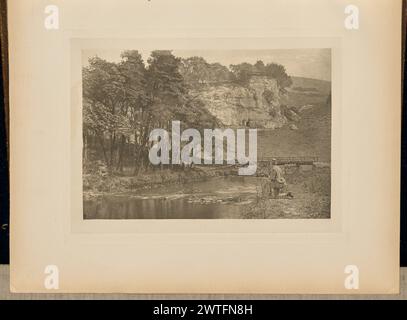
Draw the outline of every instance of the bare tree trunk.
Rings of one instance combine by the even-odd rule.
[[[123,135],[121,135],[121,139],[119,149],[119,156],[117,165],[116,169],[121,172],[123,171],[123,165],[122,167],[123,157],[125,142],[125,136]]]
[[[113,169],[114,165],[114,154],[115,144],[116,136],[114,131],[113,131],[110,136],[110,160],[109,165],[110,169]]]
[[[108,164],[108,159],[104,143],[103,139],[103,135],[98,134],[97,136],[103,151],[104,159],[107,166]]]

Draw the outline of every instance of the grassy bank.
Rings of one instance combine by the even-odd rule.
[[[246,210],[243,218],[250,219],[278,219],[282,218],[287,219],[326,219],[330,218],[330,191],[331,187],[330,168],[319,168],[312,171],[300,172],[296,172],[286,175],[288,187],[288,190],[293,193],[295,199],[273,199],[258,197],[255,203],[248,206]]]
[[[196,167],[183,170],[171,170],[167,169],[159,170],[155,170],[145,173],[141,173],[135,176],[130,176],[115,174],[109,174],[103,175],[95,173],[83,174],[83,190],[84,198],[87,199],[107,194],[115,194],[129,192],[135,192],[145,190],[164,185],[168,185],[185,184],[189,182],[203,181],[210,178],[225,175],[227,172],[221,168],[214,169],[213,167]]]

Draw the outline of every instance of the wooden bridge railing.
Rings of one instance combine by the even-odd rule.
[[[317,162],[319,161],[318,157],[303,156],[304,157],[263,157],[258,159],[258,162],[271,162],[274,158],[278,164],[282,165],[286,164],[305,165],[312,165]]]

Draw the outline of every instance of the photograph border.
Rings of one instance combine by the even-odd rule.
[[[285,234],[296,233],[340,233],[344,231],[346,218],[341,207],[341,148],[342,123],[341,118],[342,84],[341,65],[341,38],[322,38],[306,37],[296,38],[292,37],[284,38],[273,38],[146,38],[122,39],[71,38],[71,180],[71,232],[76,233],[167,233],[171,234],[218,233],[258,234],[263,233]],[[197,50],[201,49],[210,50],[241,50],[306,49],[331,48],[331,64],[332,74],[331,78],[332,94],[331,141],[331,219],[161,219],[89,220],[83,218],[82,183],[82,50],[137,50],[138,47],[144,50]]]

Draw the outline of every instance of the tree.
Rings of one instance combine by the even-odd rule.
[[[259,60],[259,62],[258,60],[254,66],[255,70],[258,72],[263,74],[264,72],[265,74],[265,65],[263,61]]]
[[[291,77],[287,74],[285,67],[282,65],[274,63],[270,63],[265,66],[265,74],[270,77],[276,79],[278,84],[281,89],[284,89],[291,86],[292,85],[292,81]]]
[[[183,78],[179,70],[180,69],[181,59],[174,56],[171,51],[153,51],[148,61],[149,64],[146,75],[147,81],[147,90],[151,106],[151,116],[158,122],[169,121],[174,113],[185,103],[185,98],[187,94],[187,88]]]
[[[220,83],[224,82],[228,82],[232,79],[232,75],[228,68],[224,66],[219,63],[213,63],[209,65],[209,81],[212,82],[220,82]]]
[[[134,168],[136,168],[141,161],[143,148],[147,146],[148,135],[145,121],[148,116],[148,98],[146,92],[147,83],[146,80],[146,69],[141,56],[138,51],[134,50],[123,51],[121,55],[122,60],[119,65],[119,69],[125,80],[125,108],[124,113],[129,119],[132,133],[128,136],[122,135],[120,144],[119,153],[118,169],[122,169],[126,143],[132,143],[133,147],[130,153],[133,161]],[[129,141],[131,137],[133,141]]]
[[[210,67],[208,63],[201,57],[191,57],[186,59],[182,59],[181,61],[179,70],[181,74],[186,82],[193,86],[199,85],[207,82],[210,76]]]
[[[243,63],[236,65],[231,65],[230,68],[232,72],[234,81],[242,85],[247,85],[251,77],[255,74],[266,76],[271,78],[276,79],[277,83],[281,90],[283,90],[288,87],[292,86],[292,81],[291,77],[287,73],[285,67],[279,64],[272,63],[265,65],[263,61],[259,60],[254,65],[247,63]]]
[[[231,65],[230,68],[233,75],[233,77],[234,81],[242,85],[246,85],[249,81],[255,71],[254,66],[248,63],[240,63],[242,64],[235,65]]]
[[[97,57],[89,59],[89,66],[83,69],[84,125],[84,130],[87,135],[94,135],[98,140],[104,156],[104,159],[109,169],[113,169],[115,162],[115,155],[117,139],[118,134],[125,134],[129,132],[130,125],[128,119],[124,113],[122,107],[125,100],[125,79],[121,74],[118,67],[115,63],[108,62]],[[106,137],[109,142],[109,146],[104,145]]]
[[[204,58],[200,57],[191,57],[186,59],[181,59],[180,72],[186,82],[192,87],[196,87],[205,84],[221,83],[230,81],[231,77],[231,73],[228,68],[224,66],[219,63],[215,63],[209,64]]]

